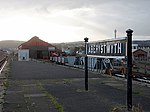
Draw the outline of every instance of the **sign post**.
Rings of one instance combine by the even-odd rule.
[[[132,36],[133,30],[129,29],[126,31],[127,35],[127,108],[129,112],[132,108]]]
[[[104,40],[104,41],[88,43],[88,48],[87,46],[88,38],[84,38],[85,42],[85,90],[88,90],[88,60],[87,54],[90,57],[104,58],[125,58],[127,55],[127,109],[130,111],[132,108],[132,35],[133,31],[130,29],[129,29],[126,31],[127,35],[127,39],[126,37],[122,38],[117,38],[110,40]]]
[[[85,90],[88,91],[88,63],[87,50],[87,46],[88,38],[86,38],[88,37],[84,38],[85,44]]]

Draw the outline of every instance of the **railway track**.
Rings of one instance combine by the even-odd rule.
[[[142,75],[144,76],[133,76],[133,80],[140,82],[146,83],[150,84],[150,75],[149,77]],[[127,78],[125,75],[121,74],[114,74],[114,76],[122,78]],[[136,74],[143,74],[141,73],[137,72],[139,73]]]
[[[1,60],[0,61],[0,75],[4,67],[7,62],[7,57],[5,57]]]
[[[136,62],[135,66],[133,66],[132,70],[133,80],[135,80],[141,82],[150,84],[150,63],[146,62],[148,63],[142,63]],[[113,73],[114,76],[122,78],[126,78],[128,77],[124,74],[126,74],[127,70],[120,66],[121,67],[119,67],[115,69],[115,73]]]

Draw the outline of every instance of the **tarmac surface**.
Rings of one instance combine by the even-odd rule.
[[[45,63],[33,61],[25,62],[13,61],[11,65],[10,74],[9,84],[6,91],[4,107],[4,112],[118,112],[116,111],[112,111],[118,108],[122,110],[126,107],[126,80],[105,75],[89,72],[89,91],[84,91],[84,71],[80,69],[70,68],[71,67],[62,66],[50,63]],[[143,108],[144,112],[150,112],[150,85],[137,82],[133,81],[133,106],[139,105]]]

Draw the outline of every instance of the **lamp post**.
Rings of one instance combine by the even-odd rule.
[[[88,37],[84,38],[85,44],[85,90],[88,91],[88,61],[87,52],[87,48],[88,38],[86,38]]]
[[[132,108],[132,36],[133,30],[129,29],[126,31],[127,35],[127,109],[130,111]]]

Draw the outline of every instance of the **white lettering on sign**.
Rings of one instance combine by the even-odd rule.
[[[110,53],[110,45],[107,45],[107,53]]]
[[[117,50],[117,44],[115,42],[114,47],[114,53],[118,53],[116,52]]]
[[[123,52],[124,50],[125,52],[123,45],[125,45],[125,43],[117,42],[110,42],[112,43],[109,42],[107,43],[97,43],[93,44],[93,43],[88,45],[88,54],[110,54],[108,55],[115,54],[113,55],[118,54],[122,54]]]
[[[121,49],[121,43],[118,43],[118,53],[122,53],[121,51],[122,47]]]

